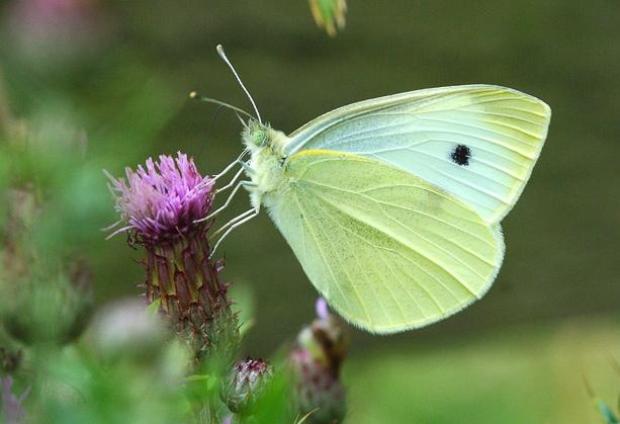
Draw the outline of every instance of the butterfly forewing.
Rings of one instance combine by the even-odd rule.
[[[459,310],[482,296],[493,282],[503,257],[503,242],[498,226],[488,224],[469,206],[443,190],[409,173],[382,162],[347,153],[316,150],[305,150],[290,157],[286,165],[285,176],[290,182],[286,187],[266,197],[265,202],[274,221],[294,251],[311,281],[341,315],[358,326],[377,333],[389,333],[422,326],[439,320]]]
[[[470,85],[422,90],[364,101],[337,109],[318,118],[291,134],[291,141],[287,148],[289,155],[305,149],[326,149],[353,153],[382,161],[401,168],[450,193],[469,205],[488,223],[498,223],[514,205],[530,175],[545,140],[550,118],[550,109],[545,103],[533,97],[514,90],[496,86]]]

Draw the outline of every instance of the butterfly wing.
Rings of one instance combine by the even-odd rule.
[[[347,153],[315,150],[306,150],[290,157],[286,164],[285,175],[289,182],[280,191],[267,195],[265,203],[273,220],[291,246],[310,280],[336,311],[353,324],[376,333],[392,333],[429,324],[451,315],[482,296],[491,285],[502,262],[504,248],[499,226],[486,224],[475,211],[448,193],[407,172],[378,161]]]
[[[549,107],[539,99],[508,88],[484,85],[466,85],[416,91],[364,101],[340,108],[321,116],[290,135],[291,140],[287,147],[287,153],[292,154],[304,149],[325,149],[349,152],[380,160],[404,169],[445,190],[473,207],[487,223],[497,223],[505,216],[516,202],[528,179],[545,140],[551,113]]]

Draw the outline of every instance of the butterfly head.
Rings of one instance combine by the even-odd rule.
[[[261,151],[266,149],[275,155],[283,157],[284,146],[288,143],[289,139],[285,134],[279,131],[272,129],[268,123],[262,123],[256,120],[250,120],[243,130],[242,136],[243,142],[248,149],[253,152]]]
[[[269,143],[269,138],[271,129],[268,124],[263,124],[258,121],[252,118],[245,127],[242,134],[244,144],[250,149],[261,148],[266,147]]]

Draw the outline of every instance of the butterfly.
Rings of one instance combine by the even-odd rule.
[[[374,333],[388,334],[425,326],[452,315],[482,297],[492,285],[502,264],[505,249],[500,222],[516,203],[528,180],[546,139],[551,113],[549,106],[539,99],[513,89],[491,85],[470,85],[425,89],[362,101],[328,112],[287,135],[263,122],[252,98],[219,45],[217,50],[230,68],[253,105],[257,116],[245,123],[242,136],[245,150],[218,178],[239,162],[242,168],[224,189],[235,187],[225,204],[207,218],[211,218],[225,208],[238,190],[243,186],[249,191],[252,208],[225,224],[218,232],[224,232],[218,243],[231,231],[265,210],[291,247],[308,278],[333,309],[352,324]],[[243,173],[249,179],[236,183]]]

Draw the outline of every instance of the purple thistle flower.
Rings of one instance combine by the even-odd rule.
[[[231,311],[227,284],[221,281],[219,275],[223,267],[222,261],[210,260],[211,250],[207,234],[210,227],[210,221],[205,219],[212,208],[215,192],[213,179],[201,176],[192,159],[179,152],[176,158],[162,154],[157,161],[149,159],[135,171],[127,167],[125,179],[109,176],[111,190],[116,198],[116,209],[125,225],[113,233],[129,232],[132,239],[143,245],[147,252],[146,265],[146,298],[149,304],[158,302],[160,311],[172,319],[176,332],[192,344],[198,356],[215,346],[228,354],[234,350],[238,341],[238,325],[236,315]]]
[[[205,217],[211,208],[214,194],[214,180],[200,175],[192,159],[188,159],[186,155],[179,152],[175,158],[165,155],[160,156],[156,163],[150,157],[143,168],[141,164],[136,171],[126,167],[126,179],[109,176],[111,182],[110,187],[116,197],[116,208],[126,225],[113,233],[112,235],[129,230],[134,231],[141,241],[150,242],[171,238],[186,233],[196,226],[195,221]]]

